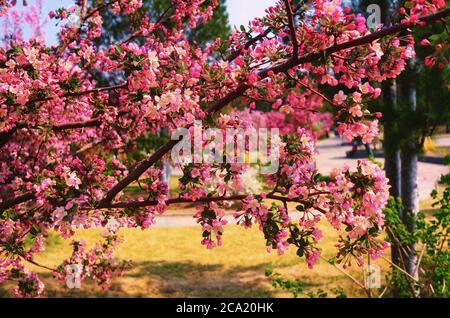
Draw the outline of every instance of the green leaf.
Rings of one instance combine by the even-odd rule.
[[[123,48],[118,44],[115,44],[114,46],[117,52],[120,54],[124,52]]]

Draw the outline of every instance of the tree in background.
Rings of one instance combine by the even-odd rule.
[[[102,10],[103,27],[102,32],[102,36],[97,40],[99,45],[103,45],[107,46],[125,40],[130,36],[130,32],[137,27],[137,24],[141,22],[144,17],[148,17],[151,21],[156,21],[162,16],[165,11],[170,9],[171,5],[171,1],[165,0],[143,0],[142,5],[133,16],[119,16],[114,14],[107,10]],[[209,42],[213,42],[218,38],[223,40],[227,39],[231,30],[228,19],[225,0],[219,0],[218,5],[214,11],[212,17],[203,26],[189,27],[186,35],[190,41],[204,47]],[[167,25],[173,22],[167,19],[161,23]],[[96,0],[89,0],[93,3],[100,2]],[[136,41],[141,41],[138,37]]]
[[[416,57],[408,61],[406,70],[395,79],[388,79],[381,84],[383,91],[383,98],[373,102],[373,108],[380,110],[383,114],[383,140],[386,175],[390,181],[390,195],[396,198],[401,198],[402,204],[398,211],[400,219],[412,235],[415,231],[415,226],[419,207],[418,184],[417,176],[418,172],[418,156],[422,150],[425,139],[433,134],[439,125],[448,125],[450,118],[450,112],[449,69],[447,63],[449,56],[447,51],[449,35],[448,29],[445,22],[413,31],[416,42],[414,49],[416,53]],[[394,233],[389,233],[392,243],[392,260],[394,264],[403,268],[411,275],[417,278],[418,272],[416,267],[417,261],[415,242],[399,247],[398,238],[394,237]],[[377,4],[381,7],[382,19],[386,27],[395,22],[400,12],[404,10],[405,1],[381,1],[357,1],[362,12],[369,4]]]

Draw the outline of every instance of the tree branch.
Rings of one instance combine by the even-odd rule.
[[[96,88],[88,90],[77,92],[69,92],[57,97],[60,98],[72,97],[75,97],[96,93],[118,89],[125,88],[128,86],[128,83],[124,83],[120,84],[111,86]],[[42,102],[47,101],[54,100],[56,97],[48,97],[44,98],[39,98],[33,99],[28,101],[27,104],[38,102]]]
[[[164,204],[168,205],[180,203],[204,203],[226,201],[238,201],[246,199],[250,195],[246,194],[241,195],[223,196],[202,197],[196,200],[194,200],[183,198],[177,198],[166,200]],[[153,200],[146,200],[142,201],[129,201],[110,203],[104,205],[99,208],[103,209],[115,209],[134,208],[138,208],[157,205],[160,202]],[[269,193],[266,197],[267,199],[271,199],[283,202],[285,203],[290,202],[294,202],[304,204],[308,202],[297,198],[291,198],[286,197]],[[313,208],[322,213],[326,213],[326,211],[320,208]]]
[[[6,200],[0,203],[0,212],[2,212],[16,205],[35,199],[35,197],[34,193],[30,192],[18,196],[7,200]]]
[[[81,121],[54,125],[50,128],[55,131],[59,131],[78,128],[99,126],[101,122],[100,118],[93,118],[86,121]],[[68,97],[74,97],[86,95],[93,93],[97,93],[105,91],[113,90],[127,87],[128,83],[122,83],[122,84],[111,86],[92,89],[79,92],[70,92],[59,96],[63,98]],[[0,133],[0,149],[6,144],[17,130],[21,128],[30,128],[24,123],[19,123],[14,127],[8,131]],[[41,98],[28,101],[27,104],[35,102],[40,102],[49,101],[54,99],[57,97],[48,97],[46,98]]]
[[[252,45],[256,43],[266,37],[269,33],[273,31],[272,27],[268,27],[263,33],[256,36],[247,41],[242,48],[238,49],[237,49],[230,54],[226,60],[226,61],[231,62],[237,58],[242,52],[242,49],[247,49]],[[302,8],[303,2],[299,4],[295,10],[295,15],[299,14],[299,10]],[[300,11],[303,12],[305,11]]]
[[[89,127],[95,127],[100,125],[101,123],[100,119],[96,118],[87,121],[73,122],[64,124],[56,125],[52,126],[52,130],[57,131],[80,128]]]
[[[57,56],[61,55],[68,46],[68,45],[74,41],[76,36],[81,32],[82,28],[81,29],[82,24],[86,22],[89,18],[98,12],[102,10],[107,8],[116,2],[120,1],[118,0],[111,0],[110,2],[106,3],[103,4],[94,9],[89,13],[87,13],[88,9],[87,0],[83,0],[83,3],[81,8],[80,19],[80,25],[65,42],[62,42],[60,46],[57,48],[56,53]]]
[[[292,44],[293,48],[293,58],[296,59],[298,58],[298,48],[299,48],[295,29],[295,25],[293,15],[292,9],[291,5],[290,0],[284,0],[286,8],[286,10],[291,37]]]
[[[324,95],[312,87],[304,83],[299,79],[292,76],[287,72],[286,73],[287,77],[294,81],[300,85],[304,87],[321,98],[326,101],[330,104],[333,105],[333,102],[328,98]]]
[[[139,30],[130,35],[128,38],[121,42],[121,44],[126,44],[138,37],[142,34],[142,31]],[[169,12],[172,7],[173,6],[168,6],[165,11],[161,14],[155,23],[155,27],[162,22],[163,19],[165,15]]]
[[[242,49],[247,49],[252,45],[256,43],[261,40],[269,34],[272,30],[273,29],[269,28],[262,33],[258,35],[247,41],[241,49],[238,49],[232,52],[231,55],[226,58],[226,61],[231,62],[237,58],[241,53]]]

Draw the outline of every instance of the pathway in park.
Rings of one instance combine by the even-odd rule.
[[[450,134],[445,134],[435,139],[435,141],[438,146],[444,147],[449,147],[450,145]]]
[[[357,165],[357,159],[352,159],[346,158],[346,152],[351,150],[351,146],[341,146],[342,140],[336,137],[335,137],[324,140],[318,142],[318,149],[319,153],[317,159],[317,165],[320,172],[326,174],[337,167],[341,167],[346,164],[353,168]],[[418,166],[419,172],[418,180],[420,200],[427,199],[433,189],[435,189],[438,181],[441,175],[449,172],[448,166],[438,164],[419,162]],[[383,162],[384,158],[376,158],[377,161]]]
[[[345,163],[352,168],[356,167],[357,159],[350,159],[345,156],[346,151],[352,150],[350,145],[342,146],[342,140],[336,137],[320,141],[319,140],[318,145],[317,167],[322,174],[327,174],[335,168],[344,166]],[[436,188],[437,182],[441,175],[448,172],[449,168],[443,165],[419,162],[419,191],[420,201],[429,198],[431,191]],[[177,215],[172,211],[168,211],[165,215],[157,217],[155,226],[160,227],[196,226],[197,224],[194,218],[190,215]],[[235,224],[235,219],[230,215],[226,215],[229,224]],[[299,218],[299,212],[290,213],[293,218]],[[383,162],[381,157],[376,159]],[[442,142],[447,143],[448,139]]]

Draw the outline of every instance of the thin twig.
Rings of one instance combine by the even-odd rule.
[[[360,282],[354,277],[350,274],[345,271],[335,264],[331,262],[321,255],[320,258],[325,261],[329,264],[333,266],[342,273],[349,278],[358,286],[364,290],[368,295],[369,293],[367,289],[365,285]]]
[[[416,278],[400,267],[384,256],[382,256],[382,259],[389,263],[389,264],[393,266],[399,270],[404,274],[413,280],[414,282],[419,283],[419,282]]]
[[[286,12],[288,20],[289,30],[290,28],[290,33],[293,49],[293,58],[296,59],[298,58],[298,52],[299,48],[295,29],[295,24],[293,16],[293,13],[291,5],[290,0],[284,0],[284,1],[286,8]]]

